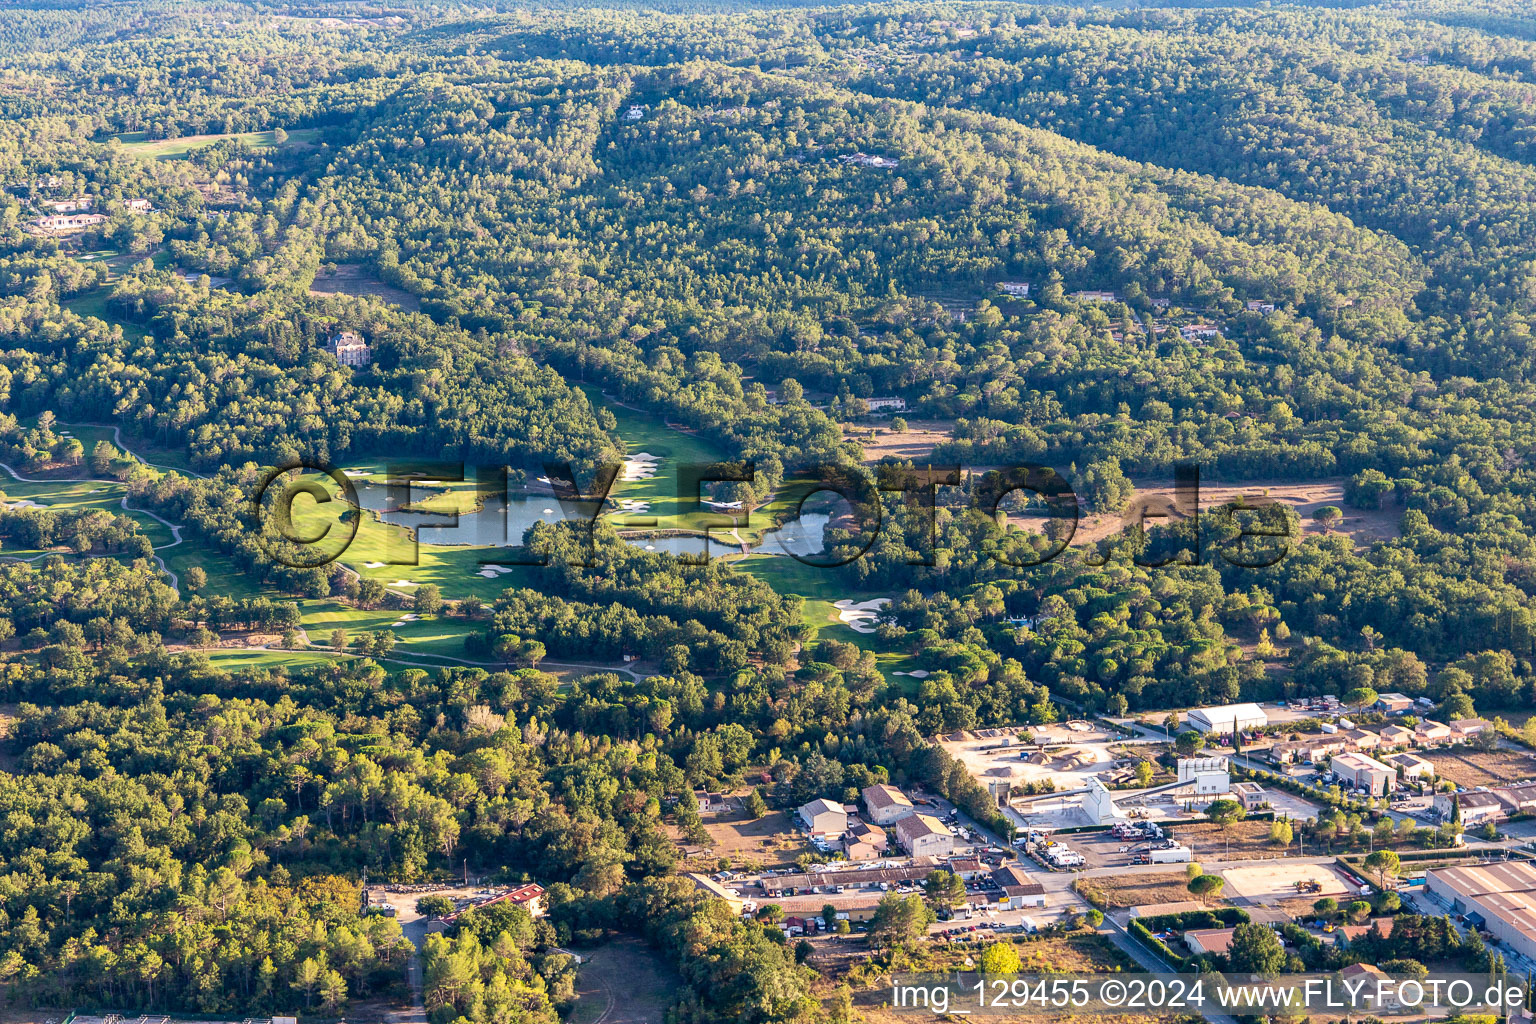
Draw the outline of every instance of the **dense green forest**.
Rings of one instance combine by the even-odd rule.
[[[991,798],[932,741],[956,729],[1375,688],[1512,713],[1536,701],[1536,256],[1536,17],[1513,0],[1388,4],[968,4],[551,6],[133,0],[0,6],[0,718],[0,980],[18,1003],[206,1014],[345,1013],[363,999],[403,999],[411,945],[392,919],[359,915],[362,878],[409,883],[460,871],[547,887],[548,916],[475,911],[421,951],[433,1024],[561,1020],[574,994],[569,947],[638,934],[678,973],[672,1021],[846,1020],[841,1001],[774,928],[732,916],[678,875],[679,839],[694,833],[694,789],[762,783],[777,808],[890,780],[921,784],[996,824]],[[583,482],[649,446],[753,465],[732,491],[766,519],[786,516],[774,496],[811,473],[963,467],[928,509],[895,488],[877,494],[878,537],[834,517],[823,570],[756,553],[697,566],[636,542],[613,503],[591,530],[543,521],[499,548],[439,548],[410,567],[360,554],[313,566],[263,532],[252,493],[267,468],[301,460],[347,468],[409,458],[508,469],[524,494],[563,462]],[[1338,489],[1331,514],[1266,513],[1285,557],[1253,561],[1240,512],[1065,545],[1019,526],[1042,506],[1011,497],[991,516],[988,472],[1024,462],[1056,468],[1089,516],[1119,516],[1184,463],[1211,486]],[[875,454],[871,398],[935,433],[928,457]],[[839,624],[832,598],[889,598],[867,634]],[[343,331],[367,344],[366,363],[338,359]]]

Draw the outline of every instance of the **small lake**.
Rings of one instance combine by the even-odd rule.
[[[497,514],[484,510],[462,513],[455,520],[447,514],[389,511],[387,503],[388,487],[358,480],[353,481],[361,508],[378,514],[381,521],[414,530],[422,545],[491,547],[520,545],[525,532],[537,522],[558,523],[568,518],[554,497],[510,497],[506,503],[505,526]],[[755,553],[812,557],[821,554],[830,514],[808,511],[795,520],[768,531]],[[628,543],[646,550],[699,557],[705,550],[705,538],[697,535],[644,538],[626,538]],[[708,549],[711,557],[740,553],[740,545],[731,540],[726,530],[712,531]],[[423,502],[433,492],[433,488],[412,486],[411,502]]]

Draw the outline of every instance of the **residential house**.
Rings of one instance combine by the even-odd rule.
[[[152,202],[146,198],[139,197],[128,200],[124,206],[131,211],[138,213],[146,213],[153,212],[154,208]]]
[[[1355,729],[1342,734],[1353,750],[1360,751],[1375,750],[1381,746],[1382,742],[1381,738],[1378,734],[1362,729]]]
[[[1246,302],[1246,310],[1250,312],[1271,313],[1275,312],[1276,308],[1275,304],[1264,302],[1257,300],[1250,300]]]
[[[1183,914],[1207,909],[1203,904],[1197,901],[1190,900],[1135,906],[1131,908],[1129,914],[1130,918],[1156,917],[1174,914]]]
[[[327,341],[327,349],[340,365],[355,367],[367,365],[371,362],[371,349],[359,333],[348,329],[331,336]]]
[[[50,202],[46,205],[55,213],[69,213],[89,210],[94,206],[95,200],[93,196],[81,195],[69,199]]]
[[[35,223],[38,228],[45,232],[58,233],[82,230],[107,222],[107,217],[101,214],[79,213],[70,213],[39,217]]]
[[[884,843],[877,845],[871,842],[860,840],[845,840],[843,852],[848,861],[868,861],[878,859],[885,853],[886,847]]]
[[[1104,303],[1115,302],[1119,300],[1117,293],[1113,291],[1091,290],[1082,290],[1071,294],[1070,298],[1079,302]]]
[[[953,851],[954,839],[952,832],[939,820],[929,815],[919,813],[900,819],[896,824],[897,841],[912,856],[948,857]]]
[[[1166,310],[1170,308],[1171,304],[1171,300],[1166,297],[1155,297],[1151,300],[1153,308],[1161,310]]]
[[[1208,954],[1225,956],[1230,949],[1236,928],[1222,928],[1220,929],[1199,929],[1186,931],[1183,935],[1184,944],[1197,956]]]
[[[1341,735],[1327,735],[1296,741],[1286,741],[1275,744],[1270,748],[1270,758],[1275,764],[1285,765],[1300,761],[1307,763],[1315,763],[1321,760],[1347,751],[1350,743]]]
[[[826,837],[843,835],[848,829],[848,815],[842,804],[829,801],[825,799],[817,799],[799,807],[798,814],[812,835]]]
[[[915,808],[911,800],[894,786],[882,784],[865,788],[861,793],[869,820],[878,825],[891,825],[904,818],[915,813]]]
[[[1198,323],[1180,327],[1180,335],[1187,341],[1193,341],[1214,338],[1220,333],[1216,326],[1204,323]]]
[[[859,152],[853,154],[841,156],[837,159],[846,164],[867,167],[890,169],[898,166],[898,161],[892,158]]]
[[[1030,295],[1031,284],[1023,282],[1000,282],[998,286],[1001,291],[1007,295],[1019,298],[1026,298]]]
[[[1395,920],[1389,916],[1372,920],[1364,924],[1340,926],[1333,932],[1335,944],[1345,949],[1352,943],[1369,935],[1373,929],[1383,939],[1391,937],[1394,928]]]
[[[907,406],[904,398],[893,396],[885,396],[883,397],[872,397],[864,400],[867,407],[871,412],[887,411],[898,412],[906,410]]]
[[[1396,770],[1405,781],[1418,782],[1425,779],[1433,779],[1436,775],[1435,766],[1431,762],[1408,751],[1384,756],[1381,761]]]
[[[853,844],[862,844],[869,845],[877,851],[882,852],[888,847],[888,836],[885,830],[861,821],[855,821],[850,823],[848,831],[845,837],[845,846]]]
[[[730,801],[726,794],[722,792],[695,791],[695,797],[699,811],[704,813],[723,812],[729,809]]]
[[[1392,1011],[1401,1007],[1395,984],[1387,974],[1375,965],[1358,963],[1347,966],[1340,971],[1340,978],[1347,991],[1358,991],[1371,994],[1371,1009],[1378,1011]],[[1342,935],[1343,929],[1336,933],[1336,942],[1345,946],[1349,940]],[[1369,931],[1367,926],[1351,926]]]
[[[1453,740],[1458,742],[1468,740],[1492,728],[1489,722],[1479,718],[1472,718],[1452,721],[1449,726]]]
[[[1381,749],[1401,749],[1411,746],[1415,737],[1414,731],[1398,725],[1389,725],[1380,729],[1378,734],[1381,741]]]
[[[1415,727],[1415,738],[1418,745],[1422,746],[1443,745],[1449,743],[1452,739],[1452,732],[1450,728],[1443,724],[1429,720],[1425,720],[1418,723]]]
[[[629,106],[624,115],[623,119],[628,122],[634,122],[643,119],[646,113],[651,107],[647,104],[638,104]]]

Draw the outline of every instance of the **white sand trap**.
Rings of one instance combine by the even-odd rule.
[[[498,574],[488,569],[482,569],[475,574],[487,578],[494,578]]]
[[[626,481],[635,481],[654,478],[656,474],[656,469],[659,458],[647,452],[640,452],[625,458],[620,478]]]
[[[386,563],[375,561],[365,562],[365,567],[370,568],[370,569],[383,567]]]
[[[536,478],[537,482],[542,483],[548,485],[552,484],[551,479],[546,476],[541,476]]]
[[[478,575],[490,578],[513,572],[514,570],[512,566],[489,564],[483,566],[477,572]]]
[[[649,545],[645,545],[644,550],[649,551],[655,551],[656,549],[655,545],[651,545],[647,544]]]
[[[404,579],[399,579],[388,585],[392,586],[403,587],[415,587],[420,585],[419,583]]]
[[[910,671],[896,671],[891,674],[898,676],[906,676],[918,679],[923,679],[928,677],[930,673],[926,670],[919,669]]]
[[[856,632],[867,634],[875,632],[877,612],[890,602],[890,598],[877,598],[868,601],[856,602],[846,599],[835,602],[833,606],[839,610],[839,620],[847,625]]]
[[[29,499],[21,499],[16,501],[7,503],[7,507],[15,509],[39,508],[44,508],[45,506]]]
[[[554,510],[551,508],[546,508],[542,510],[542,514],[546,515],[550,515],[554,514]]]
[[[1278,859],[1272,864],[1229,869],[1221,873],[1226,880],[1229,894],[1239,895],[1256,901],[1272,903],[1282,899],[1295,898],[1316,899],[1326,896],[1338,896],[1351,891],[1329,866],[1322,864],[1302,864],[1286,859]],[[1321,886],[1321,890],[1299,891],[1295,883],[1302,880],[1315,881]]]
[[[370,476],[371,472],[364,470],[345,470],[343,472],[345,477],[352,478],[361,478]]]
[[[418,621],[420,617],[415,613],[407,613],[402,615],[397,624],[412,621]]]
[[[618,499],[617,503],[621,511],[630,513],[643,512],[649,511],[651,507],[651,502],[646,500],[628,499]]]

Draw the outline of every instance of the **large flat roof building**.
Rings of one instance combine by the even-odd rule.
[[[1196,709],[1189,712],[1186,719],[1190,727],[1204,733],[1228,734],[1236,731],[1263,727],[1268,724],[1267,714],[1256,703],[1241,703]]]
[[[1333,756],[1330,767],[1341,781],[1375,796],[1385,795],[1395,790],[1397,785],[1396,769],[1364,754],[1358,753],[1344,753]]]
[[[1465,867],[1457,867],[1429,870],[1426,875],[1426,887],[1429,892],[1449,902],[1457,913],[1466,914],[1469,921],[1489,931],[1504,945],[1531,959],[1536,959],[1536,867],[1520,860]]]

